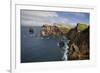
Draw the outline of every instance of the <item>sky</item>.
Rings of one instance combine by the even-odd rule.
[[[89,24],[89,16],[90,18],[89,13],[75,12],[64,12],[58,11],[60,12],[56,11],[52,12],[54,11],[40,11],[28,10],[24,10],[22,9],[20,13],[21,17],[20,15],[21,19],[21,25],[28,26],[42,26],[43,24],[47,24],[54,25],[52,24],[56,23],[60,24],[58,23],[69,24],[74,26],[78,23],[82,23],[90,25]]]

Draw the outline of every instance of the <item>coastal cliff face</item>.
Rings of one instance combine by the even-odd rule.
[[[55,25],[48,25],[46,24],[42,26],[41,35],[43,37],[55,36],[59,36],[64,35],[68,32],[69,28],[64,27]]]
[[[89,33],[90,27],[89,26],[84,24],[79,24],[79,23],[75,26],[77,27],[72,28],[68,28],[65,26],[62,27],[62,24],[61,26],[55,25],[46,25],[46,24],[42,26],[42,28],[41,32],[40,32],[42,37],[57,36],[64,36],[69,40],[70,40],[68,44],[67,44],[69,48],[68,49],[68,53],[66,53],[67,55],[68,60],[88,60],[90,58],[90,54],[89,39]]]
[[[81,31],[80,31],[76,28],[79,26],[76,26],[76,27],[70,30],[68,34],[67,33],[69,40],[70,38],[70,41],[68,45],[69,46],[68,51],[69,51],[68,54],[68,60],[85,60],[90,58],[89,54],[90,56],[90,51],[89,47],[90,49],[89,44],[89,26],[85,29]]]

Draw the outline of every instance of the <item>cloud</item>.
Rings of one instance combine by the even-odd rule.
[[[55,23],[61,23],[66,24],[70,21],[68,20],[70,19],[62,17],[58,16],[60,17],[50,18],[53,20],[50,22]]]
[[[63,18],[58,15],[57,12],[51,12],[43,11],[39,11],[25,10],[21,10],[21,24],[27,26],[40,26],[47,23],[49,24],[58,23],[67,23],[68,19],[67,18]]]
[[[56,17],[59,16],[55,13],[57,12],[50,12],[44,11],[40,11],[28,10],[21,10],[22,17],[23,16],[28,16],[33,17],[34,16],[47,17]]]
[[[89,23],[89,14],[88,13],[74,12],[65,12],[67,13],[63,12],[59,12],[45,11],[41,11],[27,10],[21,10],[21,25],[28,26],[42,26],[44,24],[51,24],[51,25],[55,23],[71,24],[75,25],[79,22],[83,23],[87,23],[85,24]]]

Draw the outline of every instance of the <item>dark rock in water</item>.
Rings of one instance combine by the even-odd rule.
[[[61,48],[65,46],[65,45],[64,41],[60,41],[59,44],[60,49]]]
[[[69,37],[70,41],[68,45],[69,45],[68,54],[68,60],[84,60],[89,59],[90,53],[89,40],[89,27],[87,28],[83,31],[82,32],[78,32],[76,28],[71,30],[70,32],[69,30]]]
[[[29,28],[29,33],[31,34],[35,33],[34,32],[33,28]]]

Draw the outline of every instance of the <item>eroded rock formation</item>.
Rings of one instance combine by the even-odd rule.
[[[63,29],[62,29],[59,27],[55,25],[48,25],[46,24],[42,26],[41,35],[41,36],[45,37],[46,36],[58,36],[66,34],[68,32],[64,32]],[[67,30],[67,28],[64,29]]]
[[[77,29],[77,27],[73,28],[75,29],[70,30],[68,34],[70,41],[68,45],[69,45],[69,49],[67,50],[69,50],[68,55],[68,60],[85,60],[90,58],[89,54],[90,56],[89,42],[89,27],[87,28],[83,31],[79,32]]]

